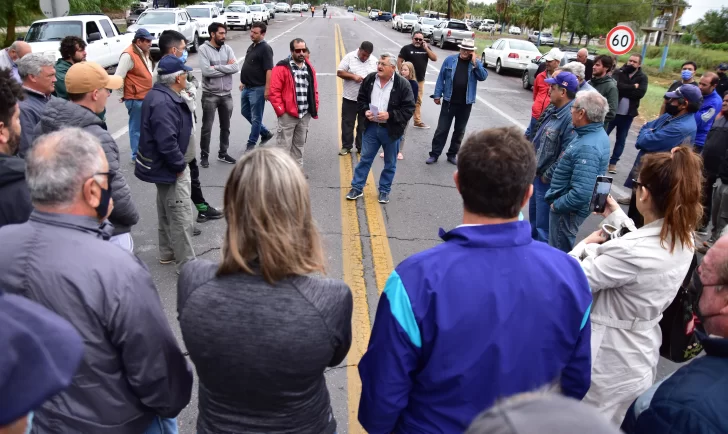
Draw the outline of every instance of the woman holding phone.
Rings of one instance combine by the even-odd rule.
[[[702,159],[688,147],[681,146],[668,152],[645,155],[636,184],[637,207],[645,222],[639,230],[610,195],[603,216],[607,218],[602,223],[612,232],[608,237],[602,228],[590,235],[573,249],[569,254],[580,261],[593,293],[591,320],[592,375],[590,388],[584,400],[597,407],[616,424],[620,425],[629,407],[636,398],[650,387],[654,382],[662,337],[659,325],[662,314],[674,299],[691,264],[694,248],[693,233],[702,216],[701,200]]]

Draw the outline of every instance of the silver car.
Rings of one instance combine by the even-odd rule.
[[[554,39],[552,33],[547,32],[543,32],[540,36],[540,45],[545,45],[554,46]],[[528,40],[534,44],[538,44],[539,36],[539,31],[534,31],[528,36]]]
[[[532,59],[526,70],[523,71],[522,80],[522,88],[531,90],[538,70],[539,73],[539,67],[544,61],[542,56],[537,59]],[[562,66],[577,59],[577,50],[571,49],[562,49],[564,56],[561,61],[560,66]],[[587,58],[592,60],[597,56],[593,53],[589,53]]]
[[[412,29],[412,33],[417,32],[422,32],[425,37],[430,37],[432,34],[435,26],[441,22],[435,18],[431,18],[421,17]]]

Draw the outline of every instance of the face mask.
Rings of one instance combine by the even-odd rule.
[[[682,79],[684,80],[688,80],[692,78],[694,74],[694,72],[690,70],[683,70],[681,74]]]
[[[631,74],[636,71],[636,68],[634,66],[630,65],[626,65],[622,67],[622,71],[627,74]]]
[[[34,412],[31,411],[28,415],[27,418],[27,426],[25,432],[25,434],[30,434],[32,427],[32,423],[34,415]]]
[[[111,186],[111,176],[108,180],[109,187],[108,189],[104,189],[99,185],[101,192],[101,196],[99,205],[95,209],[99,218],[100,219],[104,219],[107,217],[111,196],[112,187]]]
[[[185,64],[188,57],[188,51],[185,49],[180,59]]]
[[[680,111],[679,107],[671,104],[667,104],[666,107],[665,111],[672,116],[676,116]]]

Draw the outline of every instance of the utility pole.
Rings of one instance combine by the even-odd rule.
[[[667,41],[664,47],[660,65],[659,72],[663,72],[666,62],[670,45],[675,34],[674,29],[676,23],[679,6],[679,0],[672,0],[673,11],[672,12],[672,16],[670,21],[669,30],[664,33],[667,37]]]
[[[452,0],[448,0],[447,18],[450,19],[452,19],[451,12],[452,14]]]
[[[562,48],[561,41],[564,28],[564,27],[566,12],[567,10],[568,0],[564,0],[564,6],[563,10],[561,23],[560,28],[559,44],[559,48]]]

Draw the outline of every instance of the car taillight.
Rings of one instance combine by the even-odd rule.
[[[519,57],[520,56],[516,53],[509,53],[508,58],[513,58],[518,59]]]
[[[473,31],[472,35],[472,38],[475,39],[475,33]]]
[[[538,55],[540,56],[536,56],[535,59],[536,61],[541,60],[539,59],[543,56]]]
[[[452,33],[451,30],[448,30],[447,36],[450,37]]]

